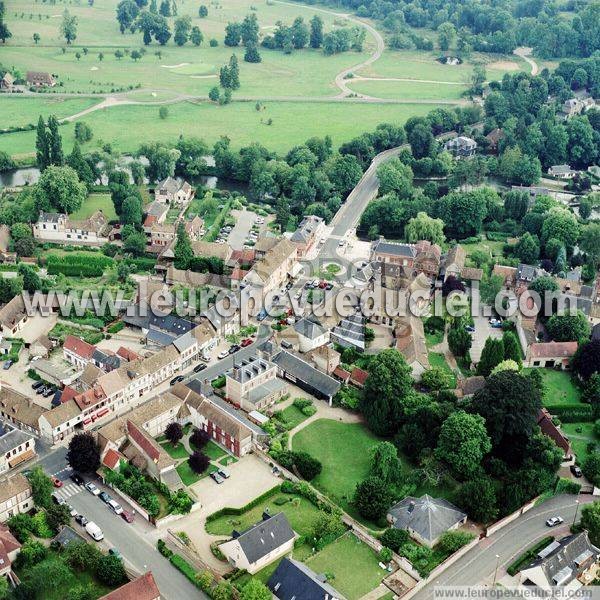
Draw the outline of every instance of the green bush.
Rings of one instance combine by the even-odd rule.
[[[113,266],[114,262],[112,258],[99,254],[94,256],[89,253],[72,252],[72,253],[60,255],[53,254],[49,254],[46,259],[47,270],[48,274],[53,275],[61,273],[67,276],[82,277],[100,277],[106,268]]]
[[[564,493],[578,495],[581,489],[581,484],[572,480],[560,477],[558,480],[555,490],[555,494],[560,494]]]
[[[559,418],[562,423],[585,422],[590,422],[594,421],[594,417],[592,405],[583,404],[578,406],[568,405],[550,405],[546,407],[550,413]]]
[[[281,506],[288,503],[289,502],[289,498],[282,497],[278,497],[274,499],[273,503],[278,506]]]
[[[166,558],[170,558],[173,554],[173,551],[169,549],[164,541],[165,540],[159,539],[157,542],[157,548],[160,554],[166,557]]]
[[[113,334],[117,333],[122,330],[125,326],[125,325],[122,321],[118,321],[107,328],[107,332],[111,334]]]
[[[206,521],[208,523],[221,517],[222,516],[238,516],[250,510],[267,499],[282,491],[283,493],[283,485],[279,486],[276,486],[270,490],[255,498],[250,502],[244,506],[239,508],[229,507],[225,507],[207,516]]]
[[[193,566],[189,562],[179,555],[173,553],[169,558],[170,562],[176,568],[192,583],[197,587],[199,586],[197,579],[197,573]]]

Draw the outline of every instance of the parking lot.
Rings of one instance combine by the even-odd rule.
[[[266,227],[266,219],[251,211],[245,210],[234,210],[231,214],[236,220],[235,225],[229,232],[221,231],[226,234],[226,242],[235,250],[241,250],[249,239],[255,242],[259,235]],[[251,229],[256,225],[253,233]]]
[[[474,319],[474,326],[475,330],[472,334],[472,346],[470,352],[471,358],[474,363],[478,363],[480,359],[483,348],[488,337],[497,338],[501,338],[503,334],[502,328],[493,328],[490,323],[488,317],[476,316]]]

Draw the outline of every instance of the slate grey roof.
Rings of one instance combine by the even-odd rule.
[[[414,258],[416,255],[416,251],[413,246],[406,244],[393,242],[389,242],[383,239],[381,239],[374,242],[372,248],[374,253],[381,253]]]
[[[341,384],[336,380],[315,368],[297,356],[285,350],[281,350],[272,360],[284,373],[288,373],[297,379],[307,384],[314,389],[327,396],[333,396],[339,391]]]
[[[449,529],[467,517],[466,515],[455,506],[444,499],[432,497],[426,494],[420,498],[407,497],[389,509],[388,514],[392,519],[394,528],[403,529],[409,529],[415,532],[423,539],[432,542]]]
[[[600,323],[598,324],[597,324],[593,327],[591,337],[592,340],[600,340]]]
[[[252,356],[239,362],[237,362],[234,354],[233,361],[234,368],[227,374],[238,382],[245,383],[250,381],[259,375],[273,368],[274,364],[260,357]]]
[[[275,571],[268,580],[267,585],[279,600],[345,600],[342,595],[324,580],[324,576],[318,575],[307,566],[299,561],[285,557],[281,561]]]
[[[296,230],[291,237],[291,241],[301,243],[306,243],[314,233],[318,226],[322,223],[323,219],[317,216],[309,215],[304,217]]]
[[[61,213],[56,213],[46,212],[40,211],[38,222],[57,223],[60,219],[65,217],[65,215]]]
[[[313,340],[327,333],[327,330],[320,324],[316,318],[302,318],[295,323],[294,328],[295,331],[302,336]]]
[[[249,391],[247,399],[251,404],[256,404],[269,395],[273,394],[278,391],[287,386],[287,384],[278,378],[266,382]]]
[[[345,347],[352,346],[362,350],[365,348],[365,327],[363,317],[359,315],[353,315],[341,320],[339,324],[332,329],[331,334],[334,341]]]
[[[147,336],[147,340],[156,344],[160,346],[167,346],[174,342],[175,337],[163,331],[158,330],[154,329],[149,329]]]
[[[525,572],[531,569],[541,569],[549,585],[554,586],[565,586],[589,567],[597,558],[600,550],[591,544],[586,530],[578,534],[570,535],[558,540],[538,554],[538,558],[522,570]]]
[[[11,451],[15,448],[33,438],[32,435],[26,433],[20,430],[4,424],[0,424],[0,454],[5,454]]]
[[[232,532],[232,537],[238,541],[242,550],[251,564],[255,563],[268,554],[274,551],[294,538],[294,533],[284,513],[281,512],[271,516],[265,513],[262,521],[256,524],[242,533],[235,531]]]
[[[524,264],[519,264],[517,271],[517,277],[519,280],[532,281],[536,278],[538,270],[535,266]]]
[[[177,192],[182,186],[177,180],[169,176],[164,180],[159,183],[157,187],[161,192],[165,191],[172,194]]]
[[[189,331],[174,340],[173,344],[177,349],[181,353],[182,353],[191,347],[196,343],[196,339],[193,333]]]
[[[562,164],[560,165],[554,165],[550,167],[549,171],[550,171],[555,174],[564,174],[572,172],[573,170],[570,165],[566,164]]]

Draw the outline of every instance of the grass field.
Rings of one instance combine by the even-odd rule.
[[[160,140],[175,142],[180,135],[199,136],[211,145],[223,135],[230,136],[233,146],[238,148],[259,141],[271,150],[282,153],[312,136],[331,136],[336,146],[353,137],[373,129],[381,122],[402,124],[411,116],[425,115],[436,106],[415,103],[403,105],[329,102],[321,103],[299,102],[265,102],[263,111],[257,111],[253,102],[237,102],[221,107],[206,103],[185,102],[169,106],[169,116],[163,120],[158,118],[158,106],[135,105],[106,108],[89,114],[82,118],[94,131],[94,139],[83,146],[83,152],[89,152],[109,141],[116,152],[135,151],[142,143]],[[0,150],[15,155],[32,154],[35,149],[35,130],[1,135]],[[74,141],[74,123],[60,127],[65,152],[70,152]],[[0,116],[6,98],[0,98]],[[272,125],[266,124],[272,118]]]
[[[350,504],[356,486],[359,482],[366,478],[369,472],[371,448],[377,444],[379,440],[360,423],[349,424],[327,419],[318,419],[296,433],[292,439],[293,450],[308,452],[323,463],[323,472],[312,481],[313,485],[326,494],[346,511],[353,509]]]
[[[577,405],[581,403],[580,396],[581,396],[579,388],[573,382],[569,372],[550,369],[539,369],[542,375],[545,388],[544,401],[545,405],[557,405],[561,404],[568,405]],[[523,370],[528,372],[528,369]]]
[[[162,447],[172,458],[177,459],[183,459],[188,457],[189,455],[183,444],[180,442],[175,446],[169,441],[165,441],[160,443]]]
[[[37,125],[38,119],[41,114],[46,120],[50,115],[54,115],[58,118],[63,118],[75,114],[92,106],[101,100],[93,98],[65,98],[46,96],[48,97],[23,97],[2,95],[0,99],[0,129],[31,124]]]
[[[466,87],[461,85],[441,83],[430,83],[381,80],[383,81],[363,81],[357,80],[349,83],[348,86],[353,91],[358,93],[376,98],[391,99],[414,100],[460,100]]]
[[[328,545],[321,551],[306,561],[308,566],[317,573],[326,573],[334,576],[330,582],[333,587],[350,600],[357,600],[378,586],[386,573],[378,565],[378,557],[372,549],[351,533],[347,533],[336,541]]]
[[[598,446],[600,440],[596,435],[594,431],[594,423],[585,422],[575,423],[563,423],[560,428],[568,438],[575,454],[577,458],[577,462],[581,465],[589,453],[587,448],[589,443],[592,442]]]
[[[108,220],[116,220],[117,216],[114,207],[110,194],[106,193],[91,193],[88,197],[80,209],[76,212],[71,214],[70,217],[75,220],[83,220],[89,218],[92,214],[98,210],[102,211]]]
[[[308,418],[302,411],[292,404],[280,412],[279,419],[287,425],[291,430]]]

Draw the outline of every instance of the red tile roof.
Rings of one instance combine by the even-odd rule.
[[[119,464],[122,457],[122,455],[114,449],[110,448],[106,453],[102,461],[103,464],[112,470]]]
[[[70,386],[67,385],[63,390],[60,399],[62,404],[63,403],[67,402],[70,400],[75,398],[79,393],[79,392]]]
[[[368,372],[362,369],[355,367],[352,371],[350,378],[350,381],[360,386],[363,387],[368,376]]]
[[[144,222],[143,227],[151,227],[156,221],[157,223],[157,217],[154,215],[147,215],[147,216]]]
[[[20,549],[21,545],[11,533],[6,525],[0,523],[0,562],[0,571],[4,570],[6,567],[11,565],[9,554],[15,550]]]
[[[531,344],[530,349],[531,356],[534,358],[552,358],[559,357],[568,358],[573,356],[577,350],[578,344],[575,340],[572,342],[558,342],[536,343]]]
[[[153,462],[158,462],[160,455],[160,451],[154,441],[149,438],[146,434],[131,421],[127,419],[127,432],[132,439]]]
[[[68,335],[65,339],[63,346],[64,349],[69,351],[77,355],[86,360],[90,359],[96,347],[88,343],[83,340],[72,335]]]
[[[347,382],[351,375],[348,371],[339,366],[338,366],[333,370],[332,375],[345,382]]]
[[[156,600],[160,598],[160,593],[151,571],[147,573],[100,598],[99,600]]]
[[[125,347],[121,346],[118,350],[116,354],[122,358],[130,362],[142,358],[137,353],[132,350]]]
[[[545,408],[541,408],[538,414],[537,421],[542,433],[553,440],[557,446],[564,451],[565,456],[569,456],[571,449],[570,442],[557,427],[553,424],[550,413]]]
[[[235,281],[240,281],[245,277],[248,272],[238,267],[237,267],[232,270],[230,278]]]
[[[81,410],[84,410],[99,403],[107,397],[104,391],[99,385],[94,386],[96,387],[90,389],[85,392],[78,395],[73,398]]]

